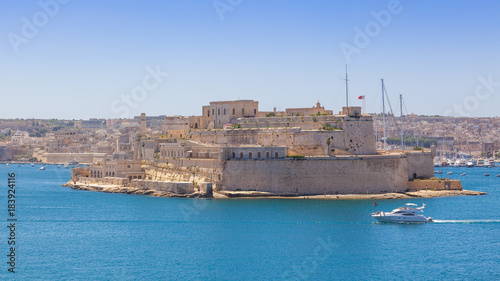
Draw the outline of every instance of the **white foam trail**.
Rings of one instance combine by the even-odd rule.
[[[500,223],[500,220],[433,220],[433,222],[438,223],[461,223],[466,224],[483,223]]]

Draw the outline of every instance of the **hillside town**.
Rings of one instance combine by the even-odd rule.
[[[318,118],[333,115],[333,110],[327,110],[318,102],[316,106],[305,108],[290,108],[282,112],[272,111],[258,111],[258,101],[234,101],[245,105],[237,112],[220,102],[211,102],[209,106],[203,107],[203,116],[149,116],[143,115],[128,119],[100,119],[78,120],[35,119],[0,119],[0,161],[60,163],[82,160],[81,163],[95,163],[106,158],[152,160],[189,157],[186,153],[193,143],[193,133],[197,131],[216,130],[233,130],[237,128],[251,128],[256,125],[254,119],[241,122],[238,118],[254,118],[265,119],[267,123],[257,125],[286,129],[299,128],[303,130],[319,129],[324,130],[325,122]],[[500,140],[500,118],[443,117],[439,116],[432,117],[410,114],[401,118],[388,116],[386,123],[386,150],[401,149],[401,135],[404,140],[403,145],[408,149],[418,146],[429,148],[432,144],[436,145],[439,153],[447,158],[499,158]],[[381,114],[370,114],[375,118],[374,127],[377,139],[377,150],[384,150],[384,130]],[[297,117],[301,118],[300,122],[293,123],[271,124],[266,120]],[[167,147],[182,147],[176,155],[165,154]],[[140,149],[135,145],[140,139]]]
[[[131,119],[47,120],[28,119],[4,120],[0,122],[1,143],[0,148],[0,161],[8,163],[42,163],[68,167],[72,164],[71,187],[79,187],[91,184],[120,186],[178,194],[193,194],[196,190],[211,193],[213,189],[222,192],[226,191],[269,192],[275,194],[315,195],[322,194],[398,193],[413,189],[461,189],[460,181],[419,182],[434,177],[433,163],[450,158],[476,159],[491,158],[490,164],[494,166],[500,143],[500,118],[468,118],[408,116],[399,117],[387,116],[382,123],[379,114],[364,114],[358,106],[344,107],[337,113],[327,109],[318,101],[315,106],[267,111],[260,111],[258,101],[250,100],[231,101],[214,101],[202,107],[200,116],[148,116],[144,113]]]

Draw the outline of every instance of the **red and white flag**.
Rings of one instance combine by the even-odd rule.
[[[357,98],[359,99],[365,99],[365,95],[362,95]]]

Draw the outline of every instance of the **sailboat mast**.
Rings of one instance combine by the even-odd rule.
[[[400,108],[401,116],[400,114],[401,131],[401,148],[403,151],[404,147],[404,142],[403,140],[404,136],[403,119],[403,110],[402,112],[403,106],[403,101],[402,94],[400,94]]]
[[[382,102],[383,108],[383,130],[384,148],[382,149],[386,150],[386,123],[385,106],[385,102],[384,91],[385,93],[384,85],[384,81],[385,80],[381,79],[382,85]]]
[[[348,81],[347,68],[347,64],[345,65],[346,75],[345,81],[346,83],[346,112],[349,117],[349,106],[348,89]]]

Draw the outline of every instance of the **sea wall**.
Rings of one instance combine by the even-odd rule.
[[[420,190],[462,190],[462,186],[461,181],[457,180],[441,180],[434,179],[430,180],[420,180],[410,181],[408,184],[408,189],[417,191]]]
[[[284,159],[262,160],[234,160],[225,162],[221,181],[217,184],[217,190],[236,190],[249,191],[253,190],[277,193],[285,193],[303,195],[330,194],[362,194],[373,193],[402,192],[408,189],[408,162],[405,155],[382,155],[380,156],[352,157],[341,157],[307,158],[303,160]]]

